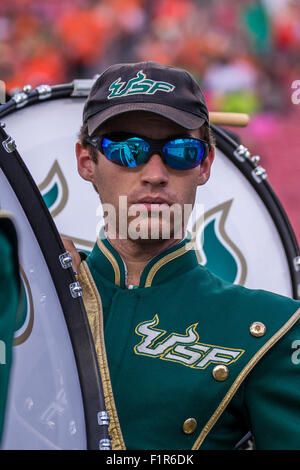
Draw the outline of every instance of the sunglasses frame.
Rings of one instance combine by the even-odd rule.
[[[112,140],[118,141],[126,140],[132,138],[139,138],[143,140],[150,145],[148,159],[142,163],[147,163],[148,161],[154,153],[158,153],[161,157],[165,164],[169,164],[166,161],[166,157],[163,151],[163,147],[169,142],[171,142],[177,139],[191,139],[202,143],[204,147],[204,156],[201,160],[196,167],[203,163],[209,154],[211,149],[211,145],[207,142],[201,139],[200,139],[186,135],[178,135],[164,139],[155,139],[145,138],[145,136],[123,132],[114,132],[112,133],[108,133],[101,136],[88,137],[86,140],[88,143],[94,147],[104,155],[107,159],[113,163],[118,164],[118,163],[112,161],[106,157],[102,144],[104,138]],[[182,170],[182,171],[194,168],[195,167],[190,167]],[[121,163],[119,164],[125,168],[129,168]],[[180,171],[181,169],[173,168]],[[141,165],[139,163],[136,167]]]

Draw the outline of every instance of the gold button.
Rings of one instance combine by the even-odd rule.
[[[254,337],[259,337],[263,336],[266,332],[266,327],[263,323],[259,322],[253,322],[250,327],[250,331],[251,335],[256,336]]]
[[[192,434],[195,430],[197,426],[197,422],[195,418],[188,418],[183,424],[183,430],[185,434]]]
[[[229,371],[227,367],[223,365],[219,365],[215,366],[212,372],[212,374],[215,380],[220,381],[224,381],[228,378],[229,374]]]

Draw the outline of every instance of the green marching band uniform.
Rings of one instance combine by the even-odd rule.
[[[0,211],[0,306],[0,444],[2,435],[5,413],[5,409],[9,379],[12,361],[12,349],[14,333],[16,328],[18,312],[20,305],[20,282],[18,256],[18,250],[17,237],[13,221],[7,213]]]
[[[225,282],[200,265],[191,243],[188,239],[159,254],[147,264],[142,274],[138,288],[126,289],[126,268],[120,256],[105,237],[100,235],[91,253],[80,265],[79,280],[83,289],[83,297],[95,344],[103,384],[106,407],[110,417],[109,433],[112,439],[112,450],[131,449],[233,449],[237,442],[251,429],[255,449],[300,449],[300,366],[292,360],[292,343],[300,338],[299,318],[300,314],[300,302],[286,297],[261,290],[252,290]]]

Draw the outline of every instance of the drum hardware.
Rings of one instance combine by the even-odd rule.
[[[67,269],[71,267],[72,267],[72,259],[69,253],[67,251],[59,256],[59,260],[63,269]]]
[[[99,450],[111,450],[111,443],[109,439],[101,439],[99,442]]]
[[[77,298],[82,296],[82,288],[79,282],[74,282],[69,285],[70,291],[73,298]]]
[[[28,100],[28,94],[27,94],[24,92],[19,92],[12,96],[12,100],[16,103],[16,108],[20,108],[26,105]]]
[[[29,94],[32,90],[32,86],[29,84],[25,85],[23,88],[23,92],[27,94]]]
[[[296,271],[300,271],[300,256],[296,256],[298,257],[295,257],[293,261],[294,261],[294,266]]]
[[[30,329],[27,337],[19,343],[14,352],[15,366],[11,382],[10,400],[6,411],[7,416],[3,439],[1,446],[9,449],[22,448],[34,448],[43,449],[56,447],[64,449],[85,448],[96,450],[100,448],[109,449],[109,437],[106,426],[99,426],[96,417],[99,410],[106,410],[101,377],[94,344],[82,298],[82,289],[70,269],[57,269],[60,254],[64,264],[68,262],[66,250],[63,245],[62,240],[37,186],[15,146],[14,140],[4,131],[5,124],[0,124],[0,138],[3,146],[0,146],[0,189],[1,207],[13,213],[16,218],[22,242],[26,248],[22,254],[22,266],[32,282],[28,282],[29,294],[35,299],[35,328]],[[41,407],[50,403],[54,403],[61,391],[61,380],[57,381],[57,370],[62,378],[66,400],[63,413],[55,415],[55,434],[41,427],[39,410],[30,414],[23,414],[23,405],[31,394],[40,398],[35,402]],[[22,115],[33,104],[40,104],[38,92],[32,89],[28,96],[28,104],[23,108],[17,110],[16,103],[13,99],[1,106],[0,113],[9,114],[15,110]],[[31,359],[35,355],[38,359],[41,373],[47,370],[45,380],[41,380]],[[53,87],[53,95],[71,93],[69,84],[62,87]],[[33,308],[28,308],[29,322],[33,320]],[[70,422],[75,422],[77,430],[74,434],[70,428]],[[39,120],[33,119],[34,126],[38,126]],[[22,347],[30,334],[30,340]],[[8,159],[7,152],[14,157]],[[108,439],[100,444],[101,439]],[[31,277],[33,271],[36,278]],[[30,134],[25,130],[26,137]],[[20,128],[24,129],[24,122]]]
[[[257,156],[253,156],[252,155],[251,160],[254,164],[257,164],[260,160],[260,156],[256,155]]]
[[[41,85],[37,87],[35,89],[38,93],[39,94],[39,98],[40,100],[50,98],[52,94],[52,87],[48,85]]]
[[[71,96],[84,96],[82,97],[88,96],[89,92],[97,77],[96,77],[92,79],[77,79],[72,82],[74,88],[71,94]]]
[[[0,127],[4,129],[6,126],[7,125],[3,122],[0,122]]]
[[[239,145],[235,151],[233,152],[235,157],[240,161],[245,161],[246,159],[250,159],[251,154],[250,153],[248,149],[244,146],[243,145]]]
[[[266,180],[268,176],[267,175],[266,171],[263,167],[259,166],[257,166],[251,173],[254,179],[259,183],[264,180]]]
[[[8,138],[2,142],[2,144],[7,153],[12,153],[16,148],[16,144],[13,138],[9,136],[8,137]],[[0,126],[3,127],[5,126]]]
[[[97,417],[99,426],[100,425],[106,425],[108,426],[110,421],[108,413],[105,411],[100,411],[102,412],[98,412]]]

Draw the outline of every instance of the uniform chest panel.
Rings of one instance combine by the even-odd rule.
[[[209,337],[206,331],[205,342],[201,337],[201,325],[204,315],[194,305],[194,312],[184,299],[180,302],[171,300],[166,293],[162,302],[161,297],[133,295],[129,292],[119,291],[112,296],[112,302],[106,306],[104,335],[114,397],[123,434],[126,445],[132,448],[139,448],[139,443],[147,444],[151,448],[191,448],[197,436],[229,388],[242,366],[238,365],[245,353],[244,349],[206,341]],[[223,364],[228,368],[229,375],[225,382],[216,380],[213,375],[214,367]],[[183,432],[183,424],[191,417],[197,421],[195,431],[188,435]]]

